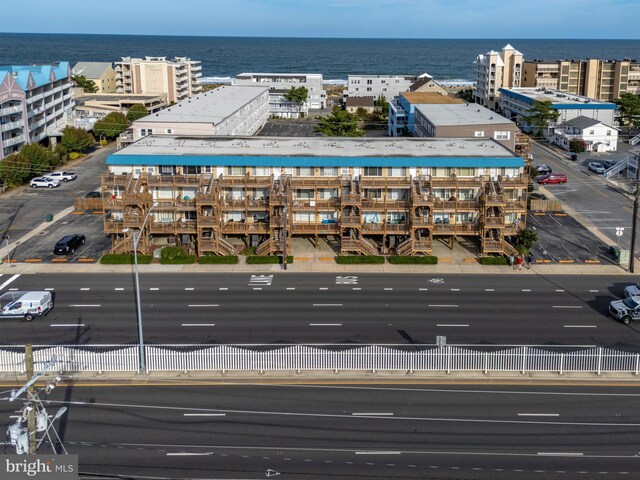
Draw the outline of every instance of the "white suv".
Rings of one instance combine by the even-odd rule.
[[[61,185],[60,181],[53,179],[49,177],[35,177],[30,182],[30,186],[33,188],[38,188],[42,187],[51,188],[57,187]]]

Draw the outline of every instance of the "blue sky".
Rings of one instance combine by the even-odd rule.
[[[161,35],[324,37],[399,38],[603,38],[638,39],[640,35],[640,0],[353,0],[114,0],[95,2],[82,2],[78,0],[32,0],[21,2],[4,0],[3,18],[9,19],[0,29],[9,32],[40,33],[156,34]]]

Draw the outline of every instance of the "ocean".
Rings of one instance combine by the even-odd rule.
[[[64,60],[74,63],[80,61],[101,61],[114,62],[125,56],[164,56],[168,57],[185,56],[201,61],[203,77],[229,78],[244,72],[322,73],[325,80],[346,80],[348,74],[431,74],[437,81],[452,82],[471,82],[474,77],[474,61],[477,54],[500,49],[508,43],[523,53],[526,59],[569,59],[600,58],[607,59],[640,58],[640,40],[607,40],[459,39],[353,39],[297,38],[203,37],[66,34],[28,34],[0,33],[0,65],[49,63]]]

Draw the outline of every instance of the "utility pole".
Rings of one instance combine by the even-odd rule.
[[[36,409],[32,408],[28,410],[27,415],[28,443],[29,447],[28,454],[35,454],[37,446],[36,435],[36,423],[35,421]],[[25,362],[27,378],[31,380],[34,376],[34,369],[33,350],[31,344],[25,344]],[[28,395],[27,397],[30,401],[34,395],[34,388],[32,382],[27,389]]]
[[[635,189],[633,209],[632,224],[631,240],[629,262],[629,267],[628,269],[630,273],[634,273],[635,253],[636,232],[637,228],[638,209],[640,200],[640,154],[636,159]]]
[[[286,203],[287,200],[285,198],[285,206],[283,210],[283,221],[284,219],[283,228],[283,269],[287,271],[287,225],[288,207]]]

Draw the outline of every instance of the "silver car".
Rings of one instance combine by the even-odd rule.
[[[604,174],[605,170],[605,168],[601,163],[597,162],[589,162],[588,165],[589,170],[590,170],[598,174]]]
[[[53,188],[57,187],[61,185],[60,181],[53,179],[49,177],[35,177],[30,182],[30,186],[35,189],[36,188]]]

